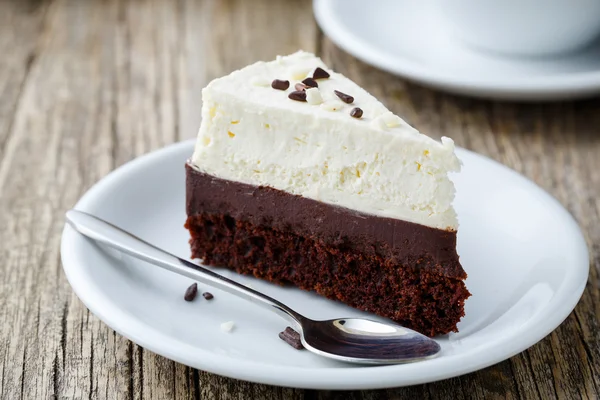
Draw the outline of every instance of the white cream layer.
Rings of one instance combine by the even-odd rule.
[[[441,143],[421,134],[387,109],[371,95],[347,78],[328,69],[320,59],[309,53],[299,52],[270,62],[259,62],[212,81],[203,91],[202,121],[192,162],[202,171],[221,178],[256,185],[268,186],[290,193],[370,214],[405,220],[440,229],[457,229],[457,219],[453,208],[454,186],[447,176],[449,171],[460,171],[460,162],[454,154],[454,142],[444,137]],[[311,96],[311,104],[287,98],[296,83],[311,75],[317,66],[329,72],[330,78],[317,80],[319,92]],[[290,87],[285,92],[271,88],[270,82],[274,79],[290,80]],[[345,104],[333,93],[334,88],[354,97],[354,104]],[[359,120],[348,115],[355,106],[363,109],[363,117]]]

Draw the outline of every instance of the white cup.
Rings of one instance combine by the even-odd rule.
[[[435,0],[443,28],[447,29],[465,43],[482,50],[521,56],[545,56],[574,51],[589,44],[600,35],[600,0]]]

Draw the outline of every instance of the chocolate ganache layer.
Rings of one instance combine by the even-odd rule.
[[[456,249],[456,232],[437,229],[405,221],[371,215],[332,205],[327,204],[267,187],[259,187],[221,179],[201,172],[186,163],[186,209],[188,217],[200,213],[225,213],[237,220],[243,220],[255,225],[264,225],[278,231],[293,232],[299,235],[311,237],[333,246],[352,249],[368,255],[377,255],[382,257],[387,265],[401,265],[432,270],[446,277],[462,280],[467,276],[460,264]]]

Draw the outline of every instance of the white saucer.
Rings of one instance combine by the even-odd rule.
[[[555,329],[571,312],[581,295],[588,276],[588,254],[582,234],[573,219],[558,202],[525,178],[495,162],[460,148],[457,153],[464,163],[464,170],[454,178],[457,188],[456,206],[460,221],[458,248],[462,263],[469,276],[466,283],[473,296],[466,302],[466,315],[459,325],[460,333],[437,338],[443,350],[438,358],[411,364],[375,367],[356,366],[325,359],[306,351],[295,350],[277,337],[287,323],[274,314],[223,292],[200,285],[200,291],[211,291],[216,297],[210,302],[200,298],[190,304],[182,298],[191,281],[153,266],[96,246],[67,226],[62,236],[61,253],[65,273],[76,294],[93,313],[119,333],[153,352],[196,368],[240,379],[282,386],[327,389],[359,389],[393,387],[429,382],[464,374],[501,361],[531,346]],[[180,256],[188,256],[188,233],[183,227],[185,216],[184,162],[193,151],[193,141],[173,145],[135,160],[108,175],[85,194],[76,207],[98,215]],[[310,317],[327,318],[366,315],[343,305],[291,287],[281,287],[220,269],[225,275],[273,296]],[[231,320],[236,324],[232,333],[223,333],[219,324]]]
[[[361,60],[387,71],[427,85],[456,93],[479,97],[518,100],[549,100],[585,97],[600,93],[600,42],[584,51],[551,59],[509,58],[485,53],[470,49],[443,31],[438,21],[436,11],[429,1],[393,0],[382,0],[367,2],[360,0],[314,0],[314,14],[324,33],[343,49]]]

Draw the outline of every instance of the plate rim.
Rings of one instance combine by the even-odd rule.
[[[541,312],[516,331],[506,337],[512,339],[516,334],[524,330],[526,339],[515,340],[506,340],[495,346],[483,346],[458,355],[438,358],[418,363],[378,367],[307,368],[303,367],[267,365],[259,362],[242,360],[212,353],[181,342],[179,350],[172,348],[164,348],[152,341],[167,335],[156,333],[140,334],[138,325],[148,326],[128,319],[131,317],[117,307],[98,303],[92,282],[84,280],[76,254],[77,241],[85,240],[66,224],[61,239],[61,258],[65,274],[76,295],[88,309],[109,327],[128,339],[148,350],[183,364],[220,375],[243,380],[286,387],[337,390],[375,389],[413,385],[437,381],[473,372],[505,360],[527,349],[545,337],[565,320],[579,302],[589,275],[589,252],[583,234],[573,217],[555,198],[525,177],[494,160],[465,149],[457,148],[457,153],[491,163],[509,172],[516,178],[530,184],[532,189],[548,198],[574,232],[573,240],[580,248],[576,258],[581,257],[581,266],[565,278],[566,283],[561,286],[561,292],[567,292],[566,298],[561,298],[560,305],[551,315],[544,318],[544,324],[535,324],[545,313]],[[191,139],[164,147],[130,161],[111,172],[91,187],[76,204],[75,208],[86,210],[96,195],[101,193],[113,184],[153,162],[187,149],[192,150],[195,140]],[[483,351],[487,355],[480,362],[452,364],[455,359],[468,357]],[[205,353],[201,359],[191,360],[185,356],[185,348]],[[415,373],[433,363],[440,364],[436,371],[425,374]],[[555,295],[544,310],[558,301]],[[586,278],[579,281],[579,275]]]
[[[600,71],[592,71],[554,76],[548,78],[541,76],[532,76],[493,81],[486,79],[479,79],[475,76],[460,76],[458,80],[456,75],[443,73],[433,69],[424,68],[422,64],[414,63],[410,59],[397,54],[386,53],[348,28],[332,11],[333,4],[338,0],[313,0],[313,10],[314,16],[319,26],[323,31],[334,43],[345,51],[364,62],[393,74],[422,84],[429,87],[441,88],[454,93],[484,98],[492,98],[508,100],[523,100],[528,101],[573,99],[589,97],[600,92]]]

